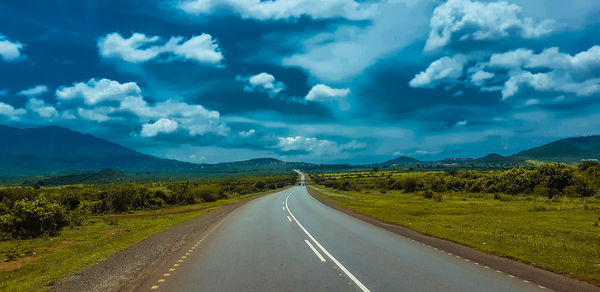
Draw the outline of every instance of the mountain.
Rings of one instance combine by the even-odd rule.
[[[53,176],[48,177],[38,180],[29,180],[24,182],[25,185],[38,186],[56,186],[61,185],[84,184],[103,184],[119,182],[125,182],[129,180],[129,176],[122,172],[110,169],[106,169],[96,172],[88,172],[73,174]]]
[[[583,159],[600,159],[600,136],[587,136],[585,137],[566,138],[526,150],[520,152],[511,156],[511,157],[525,160],[550,161],[570,163],[581,161]]]
[[[0,176],[13,176],[36,175],[59,173],[78,170],[99,170],[107,168],[125,171],[189,170],[198,169],[201,165],[159,158],[141,153],[106,140],[60,127],[54,126],[38,128],[19,129],[0,125],[0,136],[2,140],[0,147]]]
[[[386,166],[409,165],[413,165],[418,164],[421,162],[418,160],[410,157],[402,156],[391,160],[389,160],[379,164],[379,165]]]
[[[495,153],[491,153],[481,158],[473,159],[470,163],[474,164],[493,165],[505,165],[509,164],[511,165],[516,164],[520,164],[524,163],[524,160],[514,157],[506,157]]]
[[[51,175],[48,181],[40,181],[40,184],[48,185],[59,184],[64,181],[79,182],[83,183],[103,181],[108,177],[126,180],[121,172],[178,172],[201,173],[232,172],[263,171],[278,171],[296,168],[317,168],[323,165],[300,162],[287,162],[271,158],[260,158],[241,161],[212,164],[198,164],[160,158],[138,152],[115,143],[86,134],[55,126],[21,129],[0,125],[0,136],[2,140],[0,147],[0,177],[30,176]]]

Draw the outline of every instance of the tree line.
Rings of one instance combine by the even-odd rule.
[[[69,225],[73,226],[82,225],[88,216],[95,215],[118,213],[147,209],[161,209],[169,206],[193,204],[203,202],[211,202],[230,197],[276,189],[295,183],[297,174],[256,177],[248,177],[213,179],[171,182],[135,183],[104,185],[74,185],[47,187],[13,186],[0,188],[0,239],[21,238],[29,238],[44,235],[55,235],[64,227]]]
[[[318,184],[344,191],[369,189],[384,192],[391,190],[402,190],[406,192],[414,192],[439,193],[451,191],[477,193],[492,193],[513,196],[531,195],[552,198],[559,196],[579,197],[600,196],[600,163],[588,161],[575,166],[558,163],[548,163],[529,168],[520,167],[499,171],[488,171],[454,170],[435,172],[410,172],[393,175],[393,172],[374,172],[370,175],[356,174],[358,175],[347,174],[337,177],[333,174],[310,174],[311,179]]]

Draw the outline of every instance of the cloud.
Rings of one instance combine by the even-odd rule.
[[[121,101],[130,96],[134,96],[137,97],[141,95],[141,90],[135,82],[120,83],[116,81],[107,79],[98,79],[92,78],[85,83],[81,82],[73,83],[71,87],[61,86],[56,91],[56,97],[60,100],[66,101],[73,100],[82,100],[87,105],[94,105],[108,101]]]
[[[464,120],[456,122],[455,126],[462,127],[463,127],[468,125],[468,121],[467,120]]]
[[[285,36],[290,40],[290,46],[296,47],[301,44],[300,51],[284,57],[280,60],[282,65],[303,68],[320,81],[334,81],[347,80],[364,73],[365,70],[382,59],[392,56],[398,51],[411,45],[416,41],[421,39],[426,31],[426,24],[429,20],[432,7],[431,1],[386,1],[379,3],[376,15],[370,20],[369,25],[359,26],[353,24],[339,25],[332,32],[310,33],[296,37]]]
[[[6,116],[10,119],[17,119],[22,115],[26,114],[26,110],[21,108],[19,108],[15,109],[12,105],[1,102],[0,103],[0,115],[5,116]]]
[[[488,63],[481,64],[492,69],[508,69],[507,80],[502,88],[502,97],[505,99],[515,95],[524,87],[532,88],[536,91],[570,93],[579,96],[589,96],[600,92],[600,58],[600,46],[594,46],[589,49],[574,55],[561,53],[557,47],[548,48],[537,54],[531,50],[519,49],[502,53],[493,54]]]
[[[239,134],[240,136],[245,137],[249,137],[254,135],[255,133],[255,129],[251,129],[247,131],[240,131]]]
[[[415,88],[431,88],[435,87],[441,83],[454,82],[463,75],[463,64],[465,61],[464,57],[459,55],[452,58],[448,57],[443,57],[431,63],[426,70],[419,73],[409,82],[409,86]]]
[[[265,72],[264,72],[248,77],[237,77],[236,79],[248,82],[247,83],[243,90],[251,92],[257,90],[259,91],[268,92],[269,96],[273,96],[285,89],[285,85],[283,82],[277,81],[274,76]]]
[[[316,19],[341,17],[353,20],[359,20],[366,19],[373,15],[377,8],[376,4],[367,3],[351,0],[330,0],[326,1],[318,0],[275,0],[271,1],[251,0],[190,0],[177,3],[178,8],[188,13],[197,15],[210,14],[225,10],[239,15],[243,18],[251,18],[261,20],[279,20],[294,19],[306,16]]]
[[[140,135],[143,137],[153,137],[160,133],[171,133],[177,130],[178,126],[177,122],[166,118],[162,118],[153,123],[148,123],[143,125]]]
[[[465,0],[450,0],[435,9],[430,21],[430,32],[425,47],[425,51],[432,51],[440,49],[454,41],[481,40],[495,40],[515,36],[527,39],[541,37],[553,31],[555,25],[553,20],[544,20],[537,23],[532,19],[521,16],[521,8],[517,5],[502,1],[485,3],[477,1]]]
[[[337,100],[345,98],[350,93],[350,89],[346,88],[338,89],[332,88],[326,85],[322,84],[318,84],[313,86],[306,96],[305,99],[309,101],[315,101],[317,102],[322,101]]]
[[[352,151],[366,148],[366,144],[353,141],[341,145],[333,141],[324,139],[318,139],[313,137],[296,136],[292,137],[278,137],[278,144],[274,147],[283,152],[306,152],[318,156],[332,154],[337,154],[343,151]]]
[[[7,39],[7,37],[0,33],[0,56],[3,60],[8,61],[12,61],[19,60],[22,56],[21,51],[25,45],[17,41],[11,41]]]
[[[147,36],[141,33],[134,33],[128,38],[123,38],[117,31],[100,38],[97,43],[100,55],[105,58],[110,58],[121,59],[128,62],[135,63],[141,63],[156,59],[162,55],[166,56],[165,62],[178,59],[187,60],[191,60],[199,63],[217,65],[222,61],[223,56],[217,43],[210,34],[204,33],[198,36],[194,36],[185,42],[182,36],[173,36],[166,42],[162,42],[161,38],[157,36]]]
[[[27,109],[36,113],[41,117],[46,118],[54,118],[58,117],[58,112],[55,107],[52,106],[47,104],[42,100],[34,98],[30,98],[26,106],[28,108]]]
[[[36,86],[23,90],[18,93],[18,95],[27,96],[37,96],[45,93],[48,92],[48,87],[45,85],[36,85]]]
[[[186,131],[190,136],[194,136],[207,134],[226,135],[230,129],[220,120],[220,112],[209,110],[198,104],[191,104],[171,99],[151,104],[146,101],[139,86],[134,82],[121,83],[110,79],[92,79],[86,82],[77,82],[68,87],[62,86],[56,90],[56,96],[62,108],[69,108],[62,113],[72,116],[76,114],[82,119],[99,122],[114,121],[142,124],[143,136],[156,136],[150,134],[163,132],[160,127],[167,129],[173,124],[161,119],[165,119],[177,123],[177,128]]]
[[[471,75],[471,82],[476,85],[480,86],[481,85],[487,80],[492,78],[496,75],[494,73],[483,71],[485,70],[477,70],[476,72]]]

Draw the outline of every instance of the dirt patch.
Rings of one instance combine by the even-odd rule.
[[[76,242],[74,241],[62,241],[57,245],[49,247],[43,247],[35,248],[36,251],[49,251],[47,252],[65,249],[76,244]]]
[[[20,268],[25,264],[36,260],[40,257],[38,256],[29,256],[31,257],[26,257],[18,258],[14,260],[0,263],[0,271],[9,272],[7,271],[12,271],[16,270]]]
[[[600,288],[589,283],[570,278],[517,261],[490,254],[446,240],[426,235],[406,227],[387,222],[382,221],[344,207],[326,198],[310,187],[307,187],[308,192],[313,198],[330,207],[351,216],[399,235],[440,249],[493,268],[519,277],[557,291],[599,292]]]

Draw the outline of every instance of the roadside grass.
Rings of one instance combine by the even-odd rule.
[[[595,198],[569,198],[564,197],[552,199],[530,197],[496,200],[493,194],[479,194],[448,192],[442,194],[442,201],[427,199],[421,194],[392,191],[383,194],[378,191],[342,191],[311,185],[311,187],[326,198],[345,207],[380,220],[401,225],[432,236],[449,240],[486,252],[514,259],[561,274],[587,281],[600,285],[600,200]]]
[[[282,190],[278,189],[270,192],[239,196],[232,198],[219,200],[214,202],[172,207],[159,210],[148,210],[102,216],[94,216],[90,218],[81,226],[64,228],[57,237],[44,237],[22,240],[0,241],[0,291],[17,291],[44,290],[48,288],[63,276],[78,271],[84,267],[101,262],[111,255],[176,224],[181,223],[227,204],[252,196],[269,193]],[[135,215],[154,214],[158,216],[137,216]],[[178,213],[162,216],[160,214],[178,212]],[[129,216],[122,218],[123,214]],[[7,258],[12,260],[4,262]]]

